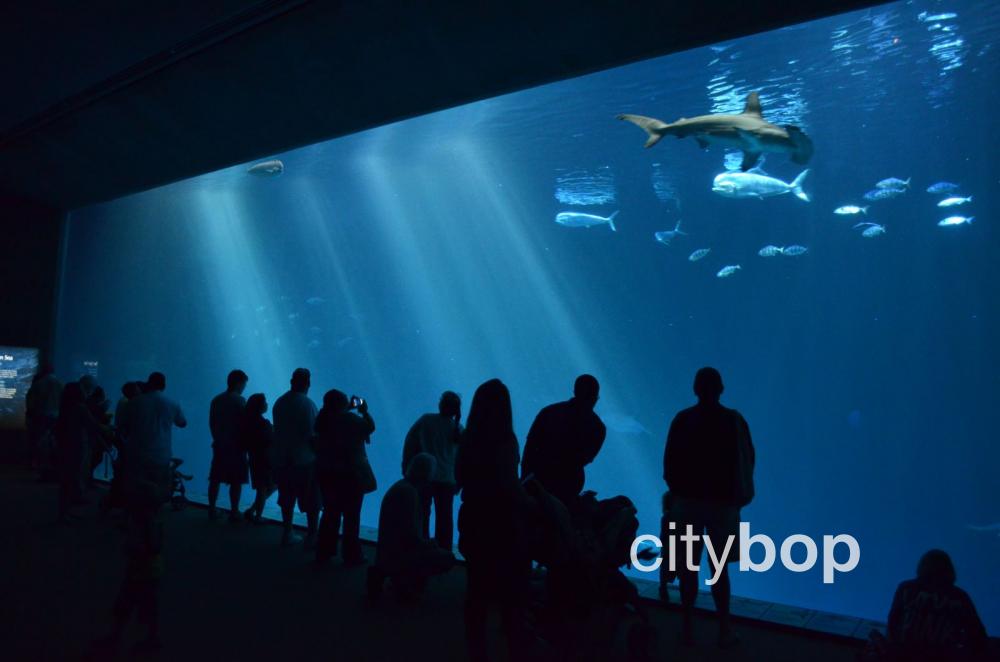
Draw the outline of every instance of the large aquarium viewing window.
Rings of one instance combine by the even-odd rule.
[[[467,408],[477,384],[496,376],[509,385],[520,443],[541,406],[569,398],[576,375],[591,372],[602,384],[597,411],[609,429],[602,452],[587,470],[587,487],[606,497],[624,493],[638,505],[641,533],[659,533],[665,435],[674,413],[693,404],[692,377],[701,366],[717,366],[726,382],[723,403],[740,411],[749,423],[757,453],[756,498],[741,514],[754,530],[774,538],[851,534],[860,543],[860,565],[824,585],[820,564],[806,572],[733,573],[733,594],[884,621],[897,583],[913,576],[918,558],[931,547],[948,550],[990,633],[1000,634],[1000,510],[998,246],[1000,123],[1000,7],[994,3],[920,1],[890,4],[651,60],[470,104],[275,155],[282,168],[243,164],[73,212],[68,223],[58,320],[56,362],[59,375],[94,374],[109,393],[158,369],[187,414],[189,427],[174,431],[174,452],[194,476],[188,494],[204,500],[211,454],[207,407],[235,367],[250,375],[246,395],[263,391],[271,404],[286,390],[295,367],[310,368],[315,403],[332,387],[367,398],[378,427],[368,450],[380,487],[364,501],[363,524],[375,525],[382,493],[399,477],[402,445],[408,427],[448,389],[460,392]],[[751,92],[758,92],[762,120],[801,132],[810,154],[758,144],[749,150],[668,134],[644,150],[648,134],[618,114],[640,115],[670,123],[704,114],[743,114]]]

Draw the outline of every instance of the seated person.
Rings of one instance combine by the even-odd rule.
[[[897,588],[889,614],[886,640],[876,631],[872,632],[869,648],[864,659],[929,661],[979,660],[987,642],[985,629],[968,594],[955,585],[956,575],[951,559],[944,551],[935,549],[925,553],[918,563],[916,578],[902,582]]]
[[[427,453],[417,453],[409,463],[405,477],[390,487],[383,498],[380,510],[375,564],[368,570],[368,592],[370,597],[375,598],[380,594],[384,580],[389,577],[401,597],[412,597],[420,594],[430,576],[446,572],[456,563],[452,551],[442,549],[423,535],[423,511],[421,493],[429,489],[435,466],[435,458]]]

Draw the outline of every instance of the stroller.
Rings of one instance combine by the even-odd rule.
[[[171,485],[170,502],[173,510],[178,511],[183,510],[186,506],[188,502],[186,495],[186,488],[185,483],[193,478],[193,476],[179,471],[179,466],[183,465],[183,460],[179,458],[171,458],[170,468],[171,470]]]
[[[655,632],[640,601],[637,589],[621,571],[621,567],[629,563],[631,546],[638,529],[636,510],[628,498],[621,496],[598,501],[594,492],[585,492],[571,510],[536,484],[530,488],[540,506],[540,520],[535,528],[538,536],[533,544],[535,561],[546,568],[542,585],[535,587],[536,601],[531,620],[537,623],[537,637],[546,642],[554,659],[642,661],[655,659]]]

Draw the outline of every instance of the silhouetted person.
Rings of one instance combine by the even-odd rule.
[[[51,363],[46,362],[42,364],[33,379],[26,396],[26,426],[28,434],[31,467],[39,472],[43,479],[51,472],[53,463],[54,441],[52,434],[59,412],[63,386],[54,374],[54,369]]]
[[[692,525],[693,534],[699,536],[706,532],[718,556],[725,550],[729,537],[733,535],[733,545],[717,581],[711,588],[720,625],[719,644],[724,648],[740,642],[731,628],[729,611],[730,591],[728,564],[739,560],[738,544],[740,511],[753,497],[752,478],[754,451],[748,425],[738,411],[721,406],[719,399],[724,389],[721,376],[715,368],[705,367],[697,372],[694,383],[698,404],[678,413],[671,424],[664,452],[664,478],[672,495],[671,519],[676,522],[675,538],[678,542],[677,570],[679,574],[683,610],[682,642],[693,644],[693,617],[698,588],[698,572],[688,570],[687,544],[678,539]],[[692,547],[691,565],[699,565],[704,544],[700,538]]]
[[[902,582],[895,592],[888,619],[886,639],[876,632],[872,632],[872,644],[867,655],[862,659],[916,662],[953,662],[982,659],[987,642],[986,631],[968,594],[955,585],[956,573],[949,555],[941,550],[933,549],[924,554],[918,564],[916,578]]]
[[[273,407],[272,414],[274,429],[271,459],[279,494],[278,503],[281,508],[283,525],[282,544],[287,546],[302,540],[292,530],[295,504],[307,517],[307,531],[306,546],[311,547],[315,544],[320,505],[319,489],[315,477],[315,455],[311,443],[318,409],[307,394],[311,383],[311,375],[307,369],[299,368],[292,373],[290,390],[278,398]]]
[[[454,464],[461,432],[461,400],[457,393],[445,391],[439,400],[438,413],[423,414],[411,427],[404,442],[403,459],[403,473],[405,474],[413,457],[422,452],[435,458],[435,468],[429,484],[421,493],[423,506],[423,537],[430,538],[430,513],[432,502],[435,514],[435,534],[434,539],[441,548],[451,551],[453,542],[453,503],[456,490],[454,471]]]
[[[417,453],[410,461],[405,477],[391,486],[382,499],[378,524],[378,536],[375,563],[368,571],[368,592],[370,597],[377,597],[386,578],[390,579],[398,595],[404,599],[418,596],[424,590],[428,577],[445,572],[455,565],[455,558],[450,549],[443,548],[427,538],[422,526],[424,493],[430,491],[435,470],[435,458],[427,453]]]
[[[317,418],[315,443],[317,474],[323,501],[323,512],[316,552],[316,560],[321,563],[336,555],[341,524],[343,520],[343,540],[341,555],[346,565],[360,565],[366,561],[360,545],[360,518],[364,495],[376,489],[376,480],[367,457],[366,446],[376,425],[369,413],[367,402],[358,398],[349,399],[343,392],[333,389],[324,395],[324,405]],[[356,407],[358,414],[351,412]]]
[[[121,396],[116,404],[113,420],[115,431],[113,445],[117,448],[118,454],[113,464],[113,473],[109,491],[101,505],[101,511],[104,515],[113,508],[124,506],[122,470],[122,455],[124,447],[127,443],[126,438],[128,407],[130,401],[142,393],[139,382],[127,382],[121,386]]]
[[[475,392],[456,460],[456,478],[462,501],[458,521],[460,550],[467,562],[467,591],[465,609],[465,626],[470,658],[475,661],[489,659],[486,634],[489,609],[492,604],[499,604],[512,659],[518,659],[524,645],[524,631],[521,612],[526,600],[531,566],[524,528],[525,514],[533,504],[518,479],[519,447],[513,428],[510,395],[506,386],[497,378],[483,383]]]
[[[184,428],[188,424],[179,404],[165,395],[166,379],[162,373],[152,372],[145,384],[145,392],[128,402],[126,436],[128,442],[123,448],[123,463],[126,475],[135,473],[137,478],[143,474],[152,475],[170,482],[170,461],[173,456],[172,445],[172,427]]]
[[[260,522],[265,503],[274,491],[275,487],[270,458],[270,451],[273,440],[273,426],[264,416],[269,406],[263,393],[250,395],[243,413],[238,431],[239,440],[248,455],[251,484],[255,491],[255,499],[253,505],[243,514],[247,519],[256,523]]]
[[[229,484],[230,509],[229,522],[239,522],[239,507],[242,485],[247,483],[248,467],[246,453],[237,436],[238,429],[246,403],[242,395],[248,381],[246,373],[238,369],[230,372],[227,378],[227,390],[212,399],[209,414],[209,425],[213,441],[212,448],[213,454],[209,477],[208,502],[210,520],[217,517],[216,504],[221,483]]]
[[[104,459],[105,455],[112,447],[111,437],[105,434],[88,434],[89,450],[89,455],[85,460],[85,465],[83,471],[83,486],[88,487],[92,486],[93,473]],[[109,411],[111,403],[104,390],[100,385],[95,385],[87,399],[86,404],[94,420],[104,426],[111,426],[114,417]]]
[[[57,472],[59,480],[58,518],[61,523],[69,523],[70,508],[83,500],[80,479],[82,466],[89,464],[89,460],[85,456],[89,447],[85,440],[89,435],[96,439],[105,436],[110,437],[110,429],[104,428],[94,419],[86,404],[84,393],[78,382],[67,384],[63,391],[60,407],[60,413],[55,425]]]
[[[593,376],[584,374],[575,380],[573,399],[544,407],[536,417],[527,435],[520,475],[525,478],[531,475],[552,495],[559,499],[572,510],[585,482],[584,468],[594,460],[602,447],[606,434],[606,427],[593,410],[599,398],[599,383]]]
[[[127,562],[125,574],[114,608],[114,629],[107,642],[117,645],[134,612],[138,621],[147,628],[146,638],[140,645],[145,648],[159,648],[158,598],[159,588],[164,566],[162,555],[164,533],[161,508],[170,499],[171,490],[172,429],[186,427],[187,422],[179,405],[164,394],[166,379],[162,373],[154,372],[149,376],[144,393],[130,401],[127,410],[127,443],[123,449],[123,465],[124,491],[128,521],[126,550]]]

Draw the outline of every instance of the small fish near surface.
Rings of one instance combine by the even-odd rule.
[[[895,177],[881,180],[876,184],[876,188],[883,189],[909,189],[911,178],[904,180]]]
[[[773,245],[767,245],[758,251],[758,255],[762,257],[774,257],[783,254],[784,250],[782,247],[778,247]]]
[[[809,162],[814,150],[812,140],[799,128],[792,125],[777,126],[763,119],[758,92],[750,92],[742,114],[713,114],[680,119],[670,124],[651,117],[629,114],[619,114],[617,118],[634,124],[645,131],[647,135],[646,148],[652,147],[665,136],[673,136],[677,138],[694,137],[701,149],[714,145],[742,150],[743,154],[741,170],[747,171],[754,167],[763,153],[787,153],[795,163],[803,165]]]
[[[274,177],[284,173],[284,165],[282,161],[276,159],[253,164],[247,171],[248,174],[260,177]]]
[[[951,227],[969,224],[973,221],[974,217],[953,216],[940,220],[937,225],[941,227]]]
[[[861,235],[866,238],[871,238],[879,236],[885,233],[886,230],[885,226],[874,223],[859,223],[852,227],[853,229],[864,228]]]
[[[931,14],[925,11],[918,14],[918,20],[922,22],[933,22],[945,20],[950,20],[958,17],[958,14],[953,12],[947,12],[935,14]]]
[[[967,528],[973,531],[984,533],[997,533],[1000,538],[1000,523],[993,523],[995,524],[979,525],[967,525]]]
[[[794,257],[800,256],[805,254],[808,252],[808,248],[800,245],[792,245],[784,248],[782,252],[783,255]]]
[[[864,199],[871,202],[892,199],[897,197],[905,193],[907,189],[899,188],[876,188],[864,194]]]
[[[808,168],[798,175],[790,184],[779,179],[769,176],[758,170],[747,172],[727,172],[721,173],[714,178],[712,191],[722,196],[735,199],[750,198],[761,199],[791,193],[805,202],[811,201],[809,195],[803,190],[802,185],[809,172]]]
[[[608,225],[612,231],[616,231],[614,220],[619,212],[615,211],[607,217],[589,214],[572,212],[561,212],[556,215],[555,222],[560,225],[572,228],[587,228],[600,225]]]
[[[716,273],[717,278],[726,278],[731,276],[741,269],[741,266],[737,264],[738,265],[729,265],[725,266]]]
[[[868,206],[843,205],[834,210],[834,214],[845,216],[861,214],[867,215]]]
[[[951,194],[956,192],[960,189],[960,185],[949,182],[938,182],[933,184],[926,189],[927,192],[933,194]]]
[[[654,233],[654,237],[656,241],[665,245],[669,246],[672,240],[680,235],[687,236],[687,233],[680,231],[681,221],[678,221],[675,226],[674,230],[664,231],[659,231]]]
[[[952,196],[954,197],[949,197],[937,203],[937,206],[944,208],[961,205],[972,202],[973,198],[972,196],[964,197]]]
[[[688,257],[688,261],[695,262],[701,260],[709,254],[711,250],[710,248],[704,248],[693,251]]]

